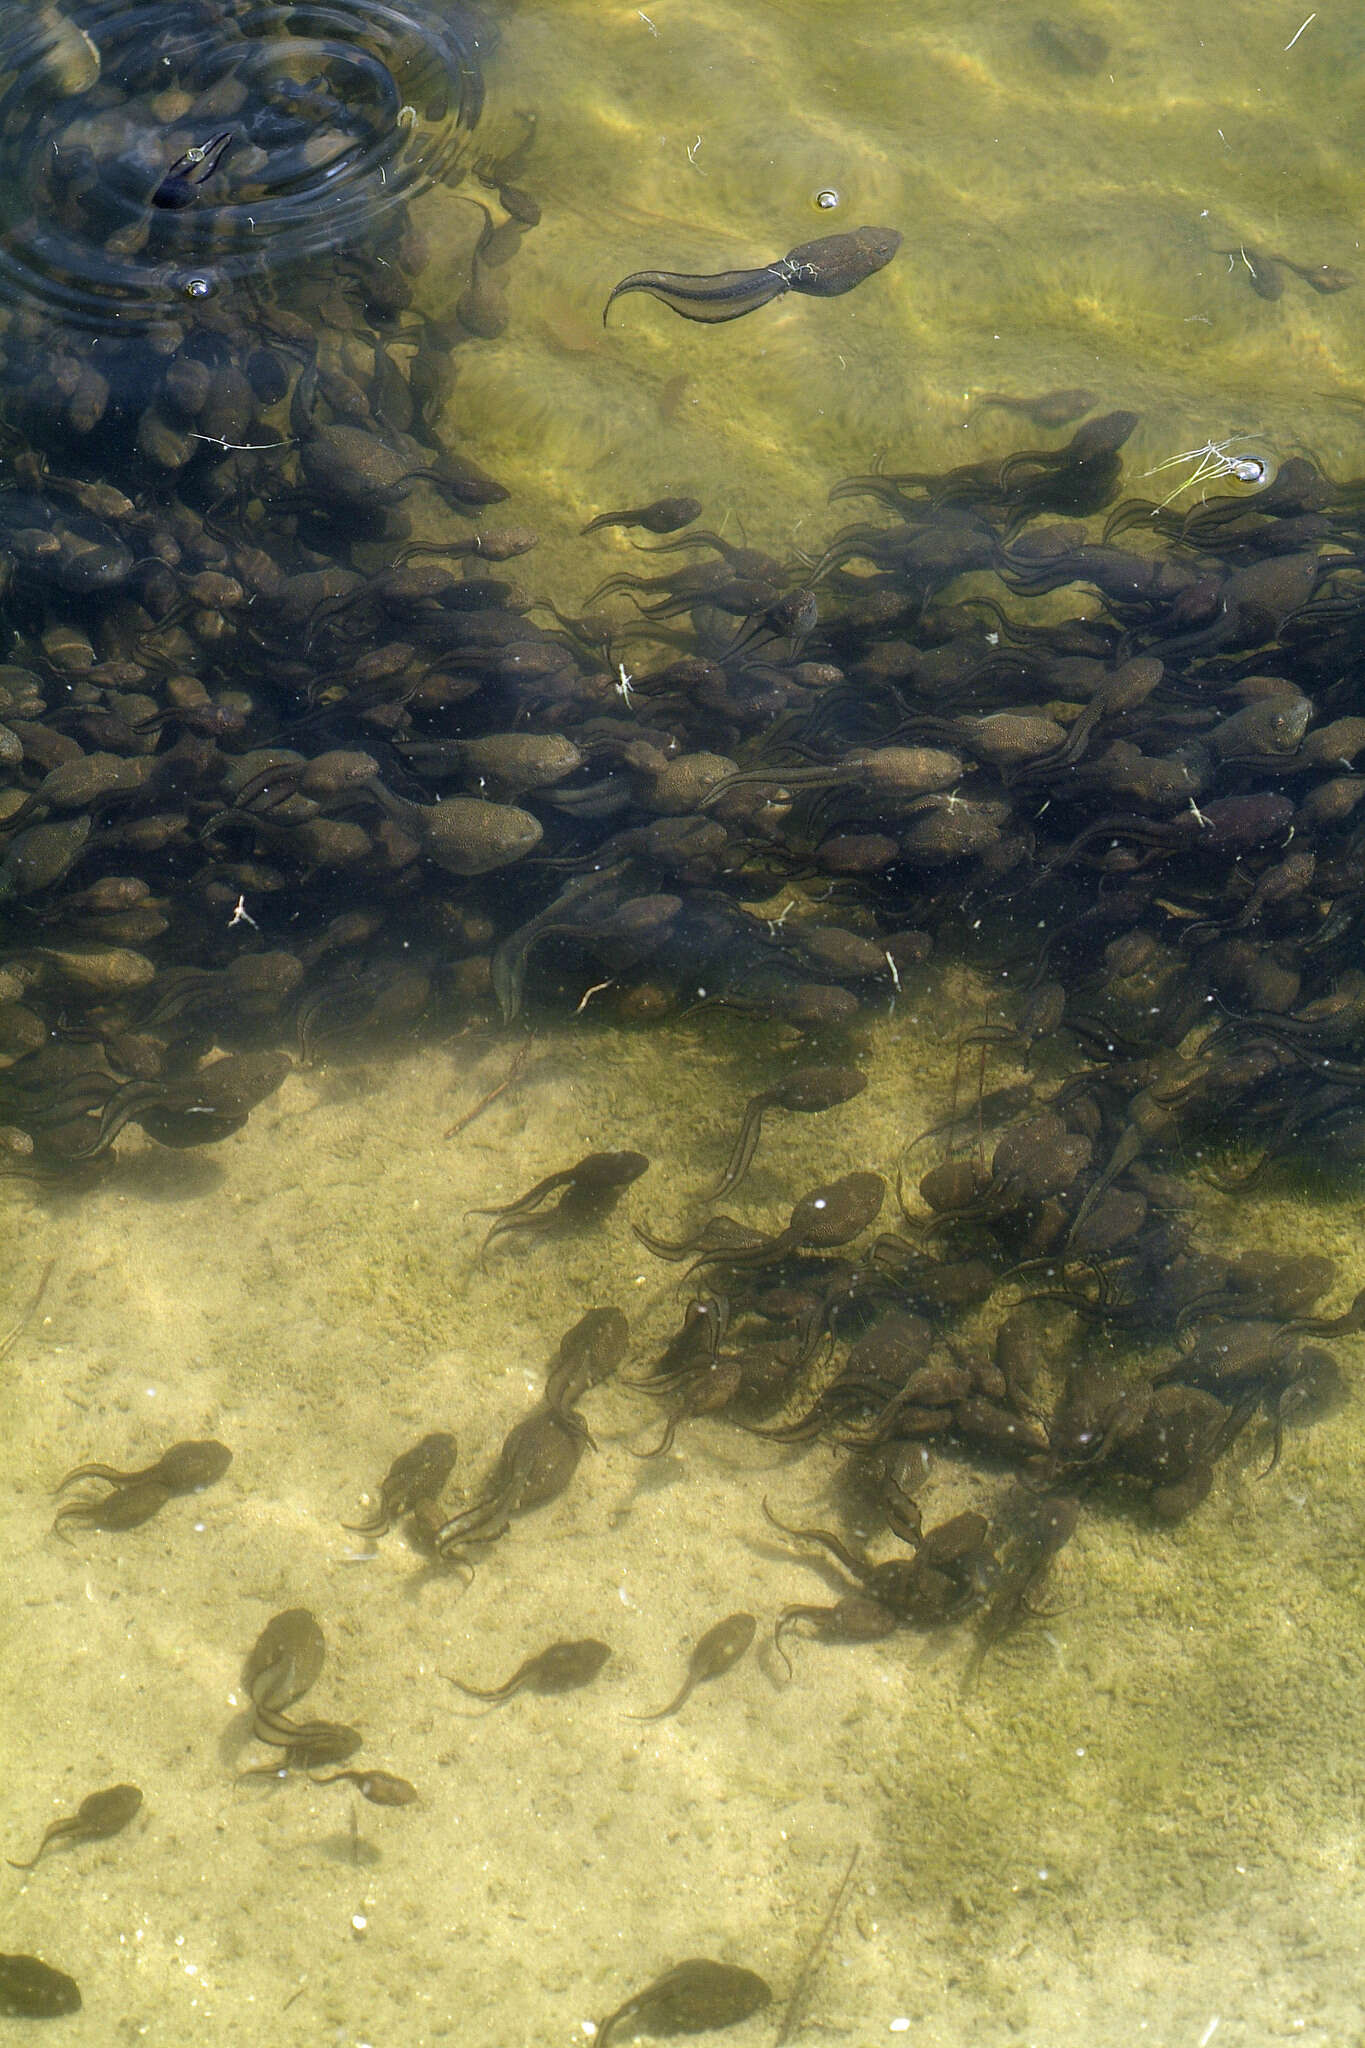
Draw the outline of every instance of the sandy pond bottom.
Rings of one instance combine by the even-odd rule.
[[[769,2048],[853,1849],[858,1865],[793,2042],[1160,2047],[1365,2042],[1360,1974],[1360,1417],[1356,1402],[1288,1439],[1282,1465],[1263,1482],[1264,1440],[1249,1433],[1196,1516],[1171,1533],[1116,1509],[1088,1508],[1056,1575],[1051,1618],[994,1655],[964,1691],[971,1636],[960,1630],[851,1648],[796,1643],[791,1684],[764,1647],[661,1723],[626,1719],[668,1699],[702,1630],[739,1607],[769,1624],[787,1601],[830,1599],[826,1576],[765,1528],[761,1498],[793,1520],[834,1520],[832,1452],[769,1446],[716,1422],[684,1425],[673,1456],[643,1465],[628,1454],[658,1432],[646,1398],[608,1385],[584,1404],[599,1445],[561,1501],[517,1525],[468,1586],[426,1569],[397,1532],[372,1546],[343,1530],[394,1456],[430,1428],[457,1432],[460,1484],[472,1486],[531,1399],[560,1334],[593,1302],[628,1312],[639,1358],[677,1322],[677,1270],[648,1260],[628,1232],[631,1214],[671,1233],[720,1162],[743,1099],[773,1075],[750,1043],[692,1023],[630,1036],[591,1022],[539,1037],[519,1083],[454,1140],[441,1133],[508,1070],[510,1045],[477,1039],[298,1071],[243,1135],[199,1154],[128,1145],[108,1182],[78,1200],[9,1187],[10,1322],[55,1254],[46,1297],[5,1363],[6,1853],[28,1856],[46,1824],[97,1786],[133,1778],[147,1798],[130,1831],[6,1876],[0,1946],[37,1953],[78,1977],[86,2007],[43,2039],[174,2044],[568,2044],[681,1956],[710,1954],[763,1972],[779,2003],[723,2038]],[[422,1802],[399,1812],[364,1806],[346,1785],[233,1781],[250,1761],[240,1677],[243,1655],[272,1612],[300,1603],[319,1616],[330,1656],[306,1709],[364,1727],[364,1760],[410,1777]],[[944,1049],[910,1008],[868,1032],[868,1094],[825,1119],[773,1122],[737,1213],[775,1223],[810,1182],[859,1166],[893,1174],[899,1145],[941,1107]],[[128,1535],[52,1537],[49,1487],[76,1461],[146,1462],[175,1439],[204,1435],[234,1448],[227,1480]],[[626,1145],[656,1162],[609,1224],[584,1239],[475,1260],[481,1226],[464,1215],[594,1148]],[[447,1677],[491,1685],[552,1638],[607,1639],[615,1657],[589,1690],[480,1710]],[[1238,1239],[1332,1250],[1346,1296],[1362,1277],[1352,1205],[1281,1201],[1236,1217]],[[926,1519],[999,1496],[1005,1478],[941,1461],[924,1485]]]

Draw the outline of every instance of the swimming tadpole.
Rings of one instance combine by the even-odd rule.
[[[744,316],[791,290],[817,297],[841,296],[887,265],[899,249],[902,237],[895,229],[865,226],[797,246],[782,258],[762,266],[707,275],[692,275],[649,270],[629,274],[613,288],[603,312],[604,327],[612,303],[627,292],[646,291],[685,319],[714,325]]]

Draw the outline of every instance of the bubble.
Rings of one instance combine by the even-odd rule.
[[[1240,446],[1234,441],[1222,444],[1218,451],[1224,473],[1231,482],[1241,484],[1254,493],[1263,490],[1274,484],[1280,465],[1279,456],[1265,442],[1255,438],[1250,438]]]
[[[817,191],[814,202],[817,208],[824,210],[832,210],[840,205],[840,195],[836,188],[826,187]]]
[[[196,300],[205,298],[211,295],[212,287],[209,280],[201,276],[195,276],[187,279],[184,284],[183,289],[186,296]]]
[[[1253,487],[1262,488],[1273,482],[1278,466],[1273,456],[1256,454],[1230,458],[1230,472],[1238,481]]]

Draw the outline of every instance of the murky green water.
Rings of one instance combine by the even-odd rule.
[[[392,1534],[372,1544],[347,1533],[395,1453],[427,1430],[452,1429],[469,1488],[533,1398],[560,1336],[592,1302],[627,1311],[637,1371],[678,1325],[678,1271],[643,1254],[631,1218],[672,1237],[695,1225],[746,1100],[787,1061],[794,1039],[706,1013],[633,1030],[589,1004],[581,1018],[535,1015],[526,1064],[471,1124],[453,1127],[509,1074],[522,1039],[452,1014],[412,1041],[344,1049],[300,1068],[239,1135],[201,1152],[122,1140],[120,1170],[91,1192],[5,1184],[5,1329],[43,1295],[5,1349],[6,1852],[18,1859],[92,1787],[134,1778],[146,1803],[129,1833],[8,1874],[0,1946],[57,1960],[80,1979],[85,2011],[47,2029],[70,2041],[483,2048],[582,2041],[621,2000],[684,1956],[722,1957],[766,1976],[775,2005],[716,2039],[941,2048],[1227,2048],[1365,2043],[1358,1965],[1362,1438],[1355,1400],[1289,1436],[1273,1474],[1266,1431],[1248,1434],[1193,1517],[1167,1531],[1116,1504],[1089,1507],[1049,1586],[1044,1617],[970,1673],[970,1635],[952,1628],[851,1646],[793,1640],[790,1683],[766,1641],[784,1605],[829,1600],[831,1579],[762,1520],[859,1526],[832,1448],[779,1448],[702,1418],[653,1464],[658,1405],[613,1383],[583,1403],[596,1443],[567,1495],[516,1527],[464,1587]],[[1128,473],[1234,435],[1277,458],[1305,445],[1335,474],[1361,470],[1361,293],[1255,295],[1236,246],[1349,269],[1359,262],[1362,24],[1341,8],[1311,20],[1259,0],[1182,10],[1085,9],[1108,52],[1092,71],[1069,70],[1019,7],[563,0],[506,10],[478,147],[512,146],[522,106],[539,115],[526,177],[545,211],[504,275],[512,319],[501,337],[461,346],[444,437],[511,487],[511,512],[543,534],[523,579],[568,609],[633,552],[626,536],[577,537],[596,512],[685,490],[723,533],[787,552],[832,531],[828,486],[876,462],[928,471],[1033,438],[1006,412],[969,417],[980,395],[1082,385],[1142,414]],[[860,1168],[894,1178],[904,1144],[943,1110],[959,1035],[986,1012],[987,985],[953,962],[918,973],[856,1026],[868,1092],[826,1119],[774,1121],[737,1213],[776,1230],[800,1189]],[[253,1760],[241,1659],[271,1613],[303,1604],[324,1623],[330,1656],[307,1710],[361,1725],[366,1759],[413,1781],[417,1806],[374,1809],[345,1785],[233,1780]],[[743,267],[864,220],[903,231],[897,261],[842,300],[789,297],[729,327],[691,327],[642,295],[600,309],[626,272]],[[225,1482],[126,1534],[51,1536],[49,1490],[72,1464],[212,1435],[236,1453]],[[471,1217],[590,1150],[630,1146],[654,1163],[603,1228],[546,1248],[480,1247]],[[1284,1181],[1238,1200],[1200,1189],[1207,1237],[1334,1257],[1339,1303],[1365,1281],[1355,1188]],[[584,1692],[476,1709],[448,1680],[491,1686],[547,1640],[581,1635],[611,1642],[607,1672]],[[668,1721],[631,1721],[669,1697],[700,1634],[734,1609],[759,1616],[759,1648]],[[419,297],[440,314],[478,227],[464,188],[429,193],[416,210],[434,251]],[[1006,1475],[948,1455],[925,1472],[925,1523],[1000,1501]]]

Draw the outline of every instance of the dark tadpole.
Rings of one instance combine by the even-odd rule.
[[[1338,266],[1324,264],[1304,265],[1278,252],[1270,260],[1289,270],[1320,295],[1331,295],[1353,287],[1358,282],[1354,274]]]
[[[701,1957],[682,1961],[635,1994],[599,2023],[597,2034],[599,2048],[608,2048],[626,2021],[636,2022],[635,2032],[675,2035],[700,2033],[731,2026],[764,2009],[772,2001],[772,1988],[756,1972]]]
[[[724,1674],[740,1660],[752,1643],[757,1626],[755,1616],[746,1612],[737,1612],[717,1623],[700,1638],[689,1659],[686,1676],[680,1689],[667,1705],[657,1711],[627,1717],[639,1721],[654,1721],[670,1717],[679,1710],[697,1686]]]
[[[369,1803],[386,1806],[400,1806],[413,1803],[420,1797],[415,1787],[407,1780],[387,1771],[350,1768],[336,1771],[325,1777],[313,1777],[311,1782],[320,1785],[342,1782],[349,1782]]]
[[[55,1491],[59,1494],[72,1484],[89,1479],[98,1479],[115,1486],[150,1481],[165,1487],[170,1494],[195,1493],[214,1483],[225,1473],[233,1457],[227,1447],[214,1440],[191,1440],[175,1444],[150,1466],[128,1472],[102,1463],[86,1463],[75,1468],[62,1479]]]
[[[727,271],[711,275],[690,275],[649,270],[630,274],[613,288],[603,312],[604,327],[612,303],[625,292],[646,291],[685,319],[714,325],[741,317],[791,290],[819,298],[842,295],[888,264],[901,246],[901,234],[889,228],[863,226],[853,231],[827,237],[793,248],[785,257],[757,268]]]
[[[280,1759],[239,1772],[234,1783],[257,1778],[281,1778],[292,1770],[310,1772],[335,1764],[343,1764],[362,1746],[363,1736],[357,1728],[324,1720],[306,1723],[292,1723],[286,1717],[258,1714],[253,1730],[255,1738],[278,1749]]]
[[[595,1220],[607,1214],[625,1188],[647,1170],[650,1161],[643,1155],[633,1151],[593,1152],[570,1167],[548,1175],[512,1203],[474,1208],[468,1214],[493,1215],[496,1219],[483,1241],[481,1256],[496,1238],[510,1231],[529,1230],[547,1235]],[[549,1195],[560,1190],[558,1203],[546,1215],[538,1213]]]
[[[53,2017],[80,2011],[82,2003],[79,1987],[70,1976],[32,1956],[19,1954],[2,1954],[0,1958],[0,2017]]]
[[[563,1493],[571,1481],[590,1436],[576,1409],[552,1406],[548,1400],[538,1403],[507,1435],[494,1468],[480,1493],[465,1507],[439,1525],[432,1531],[432,1549],[444,1560],[461,1560],[470,1543],[491,1543],[503,1534],[512,1518],[549,1503]]]
[[[368,1535],[382,1535],[400,1518],[424,1503],[433,1502],[438,1498],[454,1466],[457,1448],[455,1438],[447,1432],[436,1432],[427,1435],[393,1462],[380,1485],[377,1511],[360,1524],[342,1524],[349,1530]]]
[[[107,1839],[126,1827],[141,1808],[143,1795],[139,1788],[130,1784],[120,1784],[86,1796],[74,1815],[55,1821],[48,1826],[34,1855],[26,1861],[8,1860],[13,1868],[26,1871],[34,1868],[50,1844],[62,1840],[81,1842]]]
[[[54,1518],[52,1530],[66,1542],[65,1525],[71,1523],[108,1533],[121,1533],[140,1526],[156,1515],[172,1496],[171,1489],[156,1480],[147,1479],[128,1483],[97,1499],[78,1499],[65,1503]]]
[[[747,1173],[757,1149],[764,1113],[773,1109],[817,1114],[853,1098],[866,1087],[866,1077],[853,1068],[811,1066],[798,1068],[773,1087],[754,1096],[747,1105],[731,1154],[720,1180],[709,1190],[707,1199],[717,1199],[737,1186]]]
[[[1016,396],[1001,392],[986,392],[977,401],[971,417],[992,408],[1014,412],[1028,419],[1034,425],[1043,429],[1059,428],[1070,424],[1092,408],[1098,401],[1098,395],[1090,389],[1077,387],[1053,390],[1034,396]]]
[[[1274,302],[1283,296],[1284,284],[1280,261],[1255,247],[1243,243],[1229,247],[1220,247],[1213,252],[1240,261],[1240,272],[1236,260],[1229,263],[1229,272],[1235,275],[1244,273],[1251,289],[1261,298]]]
[[[84,1463],[66,1475],[55,1491],[59,1494],[74,1483],[92,1479],[108,1483],[113,1490],[104,1496],[67,1501],[58,1511],[53,1524],[54,1532],[64,1537],[64,1525],[72,1523],[107,1532],[121,1532],[138,1526],[150,1519],[174,1496],[196,1493],[215,1483],[225,1473],[233,1455],[227,1447],[211,1439],[175,1444],[151,1466],[127,1473],[101,1463]]]
[[[598,515],[580,530],[584,536],[608,527],[635,527],[657,534],[671,534],[692,523],[702,512],[701,502],[695,498],[681,496],[662,498],[644,506],[623,509]]]
[[[522,1690],[541,1695],[559,1694],[584,1687],[596,1677],[612,1654],[610,1647],[596,1638],[555,1642],[526,1659],[504,1683],[490,1688],[480,1688],[454,1678],[449,1680],[459,1691],[476,1700],[500,1703]]]
[[[313,1686],[325,1662],[325,1641],[322,1630],[309,1609],[293,1608],[275,1615],[263,1628],[245,1661],[242,1683],[256,1709],[277,1712],[295,1703]]]
[[[174,162],[152,195],[152,206],[165,210],[182,210],[196,201],[204,184],[217,169],[233,140],[233,130],[220,132],[204,144],[192,147]]]

